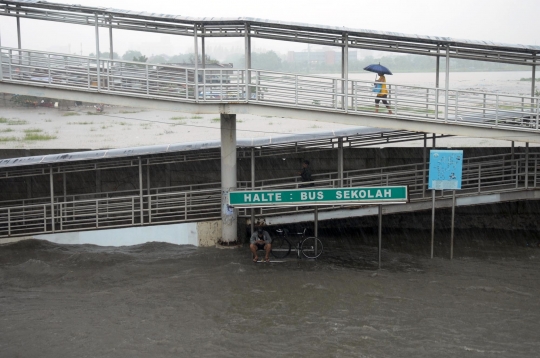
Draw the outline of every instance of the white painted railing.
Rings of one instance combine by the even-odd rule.
[[[1,47],[0,52],[0,80],[6,82],[61,88],[148,98],[173,100],[181,102],[214,103],[249,103],[360,115],[369,113],[374,115],[376,94],[372,92],[374,82],[351,80],[321,76],[295,74],[251,69],[247,70],[230,68],[202,69],[116,60],[24,50]],[[452,124],[456,123],[490,127],[497,127],[523,131],[539,131],[540,98],[506,94],[469,91],[449,90],[447,97],[444,89],[388,83],[388,104],[393,116],[411,120],[428,120]],[[380,103],[379,115],[383,118],[388,115],[384,104]]]
[[[220,219],[220,204],[221,196],[220,183],[210,183],[201,185],[150,189],[150,194],[142,195],[134,195],[139,190],[125,191],[123,196],[115,196],[122,193],[96,193],[96,198],[88,198],[89,194],[65,197],[61,195],[54,197],[53,201],[37,203],[15,205],[15,201],[0,202],[0,238],[5,237],[32,234],[98,229],[108,227],[120,227]],[[457,192],[457,196],[471,196],[489,193],[514,191],[539,187],[538,169],[540,154],[536,153],[525,154],[521,153],[468,158],[464,161],[462,185],[462,190]],[[415,164],[356,170],[344,172],[343,187],[358,186],[408,185],[411,201],[431,200],[431,191],[427,191],[426,174],[423,163]],[[296,177],[288,177],[256,182],[256,189],[286,189],[297,188],[306,183],[297,182]],[[331,187],[340,187],[340,180],[335,172],[314,175],[314,188]],[[286,214],[310,209],[296,207],[256,209],[257,215]],[[238,188],[247,190],[251,190],[251,182],[238,182]],[[240,215],[250,215],[249,209],[240,209]],[[437,192],[437,196],[452,195],[448,192]],[[332,210],[330,206],[320,210]]]

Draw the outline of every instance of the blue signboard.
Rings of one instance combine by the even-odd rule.
[[[429,177],[428,188],[435,190],[452,190],[461,189],[462,179],[463,151],[461,150],[430,150]]]

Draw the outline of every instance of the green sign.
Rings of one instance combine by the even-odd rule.
[[[397,203],[403,203],[408,201],[407,186],[389,186],[387,187],[368,187],[305,189],[279,190],[241,191],[229,192],[229,205],[235,207],[250,207],[283,206],[323,205],[336,204],[342,205],[349,204],[368,204]]]

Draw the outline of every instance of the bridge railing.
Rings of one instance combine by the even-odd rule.
[[[219,183],[209,183],[202,185],[150,189],[150,194],[136,195],[136,191],[129,190],[123,192],[124,196],[116,196],[118,192],[100,193],[100,197],[90,198],[84,194],[80,196],[56,196],[53,203],[26,204],[5,206],[0,202],[0,237],[56,232],[165,223],[210,220],[220,219],[221,188]],[[536,153],[494,155],[464,159],[462,190],[457,192],[457,196],[468,196],[480,194],[536,188],[538,184],[538,165],[540,161],[540,154]],[[343,187],[362,186],[408,185],[411,201],[429,200],[432,194],[427,188],[426,179],[427,173],[422,163],[415,164],[345,171],[343,181]],[[291,189],[300,187],[307,183],[298,182],[296,177],[280,178],[275,181],[256,181],[257,189]],[[313,189],[340,186],[340,179],[332,172],[315,176]],[[293,207],[255,209],[258,215],[284,214],[312,210],[308,208]],[[250,216],[250,209],[240,209],[238,213],[242,216]],[[251,189],[246,182],[239,182],[238,187],[247,190]],[[436,192],[438,196],[450,195],[451,191]],[[331,210],[337,206],[327,206],[320,210]]]
[[[196,69],[188,66],[162,65],[112,59],[97,59],[93,57],[59,54],[0,47],[0,80],[10,82],[34,84],[96,92],[122,94],[139,97],[174,100],[188,102],[215,103],[241,102],[353,114],[370,114],[383,117],[388,115],[386,106],[392,111],[392,115],[403,119],[437,121],[453,124],[508,128],[526,131],[538,131],[540,119],[540,98],[534,97],[476,91],[464,91],[452,89],[446,93],[445,89],[387,83],[387,98],[380,98],[373,92],[374,82],[313,75],[308,75],[251,69],[215,68]],[[378,114],[375,105],[375,100],[380,100]]]

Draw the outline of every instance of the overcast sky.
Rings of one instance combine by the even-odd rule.
[[[117,0],[83,0],[79,4],[198,17],[253,17],[284,21],[288,21],[417,34],[443,36],[465,39],[482,40],[516,44],[540,45],[540,0],[383,0],[375,1],[357,0],[353,1],[287,0],[214,0],[182,1],[158,0],[149,1]],[[87,54],[95,49],[93,38],[93,28],[84,26],[64,25],[24,19],[22,23],[22,36],[23,48],[52,51],[79,53]],[[191,39],[160,35],[148,35],[137,32],[115,31],[115,51],[122,53],[129,49],[140,49],[148,54],[190,52],[192,44]],[[15,20],[0,16],[0,33],[3,46],[16,46]],[[271,43],[260,42],[253,45],[255,49],[270,48],[285,51],[306,45],[275,45]],[[241,40],[227,39],[209,43],[210,47],[242,47]],[[106,30],[102,30],[100,37],[102,51],[108,51],[108,38]],[[73,3],[73,1],[57,0],[54,2]]]

